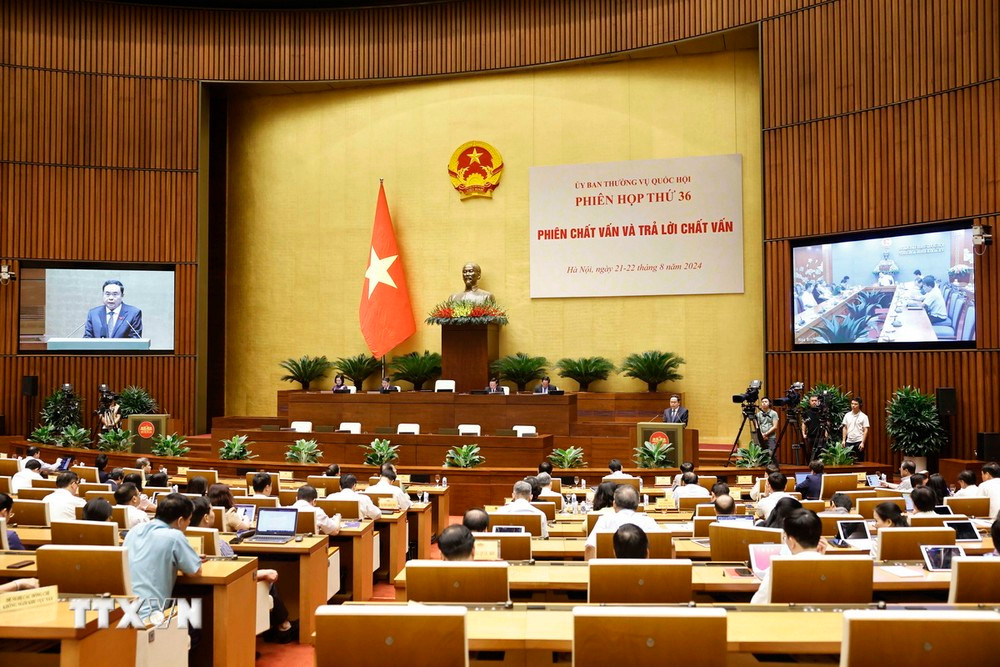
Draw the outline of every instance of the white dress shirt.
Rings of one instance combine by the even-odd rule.
[[[31,487],[34,480],[44,479],[36,470],[24,469],[14,474],[11,478],[10,485],[11,493],[16,494],[22,489]]]
[[[981,496],[985,496],[990,498],[990,505],[989,516],[995,519],[1000,511],[1000,478],[993,478],[982,482],[978,486],[979,492]]]
[[[610,473],[604,476],[604,480],[605,479],[632,478],[633,476],[621,470],[619,470]]]
[[[326,497],[327,499],[338,500],[355,500],[359,502],[359,513],[362,518],[369,519],[379,519],[382,515],[381,510],[372,502],[371,498],[364,494],[356,492],[354,489],[343,489]]]
[[[675,508],[679,507],[679,498],[688,497],[710,498],[711,494],[709,490],[699,484],[683,484],[677,487],[673,492],[673,499]]]
[[[785,497],[795,497],[790,494],[781,490],[780,492],[773,492],[759,500],[757,504],[757,509],[762,515],[764,519],[767,519],[779,500]]]
[[[340,525],[340,520],[328,516],[322,508],[317,506],[312,505],[309,501],[302,499],[298,499],[291,507],[303,512],[308,511],[314,512],[317,531],[321,532],[328,535],[339,533]]]
[[[77,520],[75,510],[76,507],[81,507],[87,503],[84,499],[74,495],[66,488],[57,489],[44,498],[44,502],[49,506],[49,515],[50,521],[65,521],[72,522]]]
[[[496,510],[496,514],[537,514],[542,516],[541,523],[542,537],[548,537],[547,518],[543,511],[531,505],[530,501],[524,498],[518,498]]]
[[[771,586],[772,568],[768,568],[758,590],[753,596],[751,600],[751,604],[769,604],[771,601]],[[810,550],[803,550],[796,554],[792,554],[792,557],[811,559],[820,558],[824,556],[814,549]]]
[[[401,510],[405,512],[411,507],[412,501],[407,493],[398,486],[393,485],[390,480],[380,477],[377,483],[368,487],[365,493],[372,493],[391,494],[397,501]]]
[[[150,517],[136,506],[132,505],[126,505],[126,528],[131,529],[136,526],[150,521]]]
[[[978,497],[982,495],[977,485],[973,484],[956,490],[954,497]]]
[[[639,513],[633,510],[625,509],[613,513],[603,514],[597,521],[594,528],[589,535],[584,546],[596,548],[597,542],[597,532],[616,532],[619,527],[626,524],[632,524],[637,526],[647,533],[652,532],[660,532],[660,528],[653,519],[644,513]]]

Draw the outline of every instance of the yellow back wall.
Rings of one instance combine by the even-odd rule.
[[[684,356],[683,380],[662,387],[685,392],[693,426],[708,440],[732,439],[741,416],[729,397],[763,374],[760,86],[757,51],[738,51],[695,56],[657,58],[297,94],[240,98],[230,101],[227,248],[226,413],[246,415],[275,414],[275,390],[299,387],[281,381],[280,360],[310,354],[333,358],[367,352],[357,320],[379,180],[383,178],[411,292],[418,333],[393,352],[440,351],[440,328],[422,324],[430,307],[461,288],[461,266],[471,260],[483,268],[482,286],[508,308],[510,324],[501,331],[501,355],[521,351],[549,358],[603,355],[618,363],[629,353],[661,348]],[[531,166],[725,154],[743,154],[744,254],[745,294],[684,296],[530,300],[528,171]],[[460,200],[446,176],[449,157],[460,144],[474,139],[490,142],[504,158],[504,176],[492,199]],[[644,383],[615,375],[590,387],[595,391],[645,391]],[[575,391],[576,383],[553,375],[555,382]]]

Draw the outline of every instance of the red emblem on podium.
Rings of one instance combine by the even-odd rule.
[[[452,184],[462,199],[479,196],[491,198],[494,190],[498,187],[504,165],[502,158],[496,149],[486,142],[478,141],[471,141],[460,146],[453,154],[449,163],[448,171]]]
[[[653,432],[649,437],[649,443],[657,445],[669,444],[670,442],[669,438],[667,434],[661,431]]]
[[[155,432],[155,428],[153,424],[149,421],[143,421],[138,425],[137,430],[138,435],[143,438],[149,438],[153,436]]]

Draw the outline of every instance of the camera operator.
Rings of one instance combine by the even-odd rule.
[[[811,395],[809,399],[808,409],[801,414],[801,429],[806,449],[806,459],[810,461],[818,458],[822,452],[824,435],[821,400],[819,395]]]
[[[772,461],[776,461],[776,450],[777,446],[776,435],[778,429],[779,417],[778,413],[772,409],[769,397],[764,397],[761,401],[761,406],[756,416],[761,440],[765,442]]]

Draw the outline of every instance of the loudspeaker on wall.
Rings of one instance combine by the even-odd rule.
[[[936,391],[936,405],[940,416],[953,417],[957,411],[957,402],[956,389],[949,387],[939,387]]]
[[[990,432],[979,432],[977,436],[976,456],[977,460],[984,461],[1000,461],[1000,433]]]

